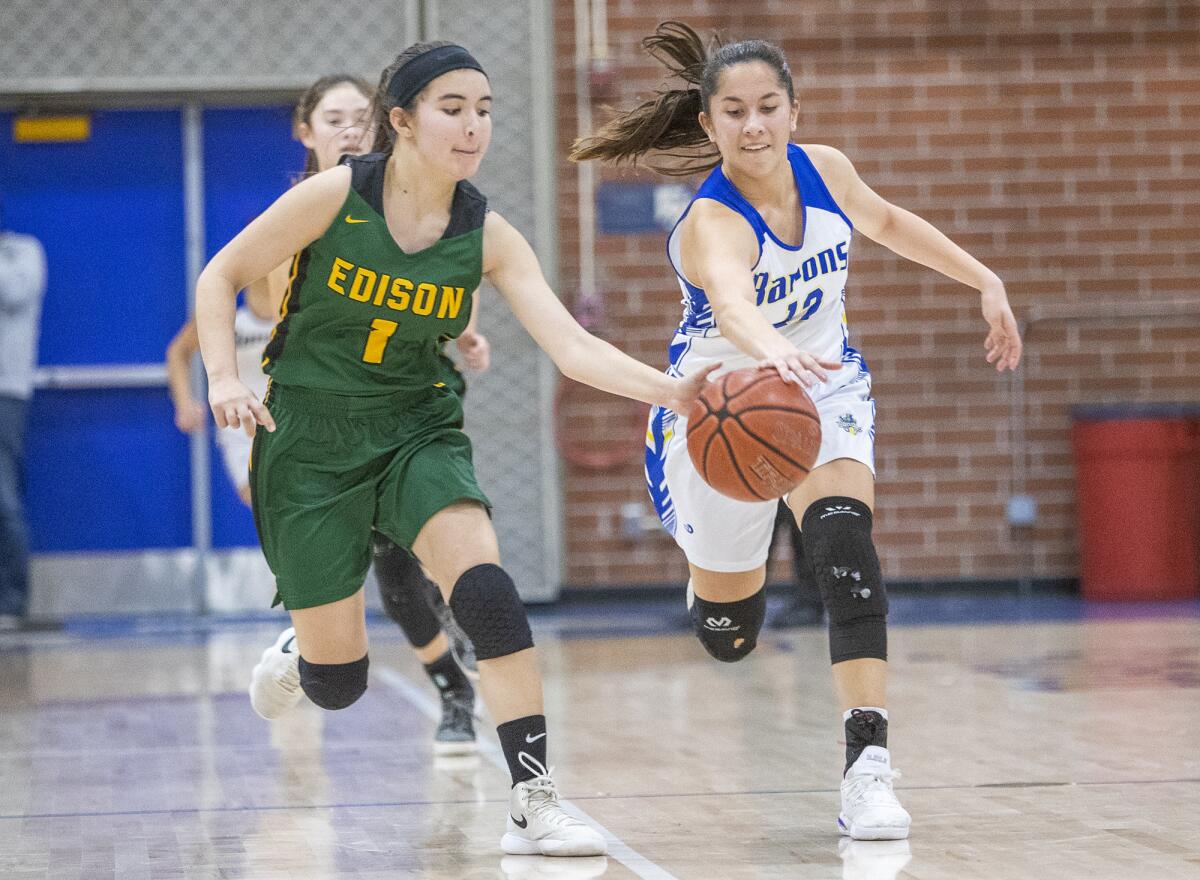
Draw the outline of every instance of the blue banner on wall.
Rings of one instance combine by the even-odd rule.
[[[654,183],[611,181],[599,184],[596,192],[597,226],[601,234],[637,234],[670,231],[681,216],[692,196],[692,191],[688,186],[678,183]]]

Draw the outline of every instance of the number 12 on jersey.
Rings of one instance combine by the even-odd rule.
[[[381,364],[387,343],[398,327],[397,322],[376,317],[371,324],[371,331],[368,337],[362,359],[364,363]]]

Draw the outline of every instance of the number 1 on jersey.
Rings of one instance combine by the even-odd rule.
[[[371,331],[368,337],[362,360],[366,363],[377,364],[381,363],[387,343],[398,327],[397,322],[376,317],[371,324]]]

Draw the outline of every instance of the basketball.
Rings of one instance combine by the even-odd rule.
[[[688,413],[687,442],[690,457],[702,479],[719,492],[740,501],[767,501],[785,496],[806,477],[815,462],[821,443],[820,421],[813,402],[801,385],[784,382],[774,368],[746,368],[728,373],[707,385]]]

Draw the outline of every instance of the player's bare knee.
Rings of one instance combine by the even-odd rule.
[[[870,508],[863,502],[850,497],[830,496],[814,502],[803,515],[801,527],[805,553],[810,561],[828,613],[832,663],[856,659],[872,658],[887,660],[886,621],[888,603],[880,565],[871,534],[873,520]]]
[[[324,709],[335,710],[346,708],[358,700],[367,689],[368,656],[364,655],[360,660],[341,664],[320,664],[307,662],[302,656],[299,661],[300,681],[302,690],[314,704]]]
[[[450,595],[449,606],[458,624],[474,645],[477,659],[481,661],[507,656],[534,646],[525,609],[512,579],[501,566],[491,563],[485,563],[469,569],[458,578]]]
[[[750,597],[733,602],[713,602],[697,596],[689,583],[688,596],[688,609],[693,628],[699,640],[709,654],[717,660],[730,663],[742,660],[754,650],[765,616],[765,589],[760,589]]]

